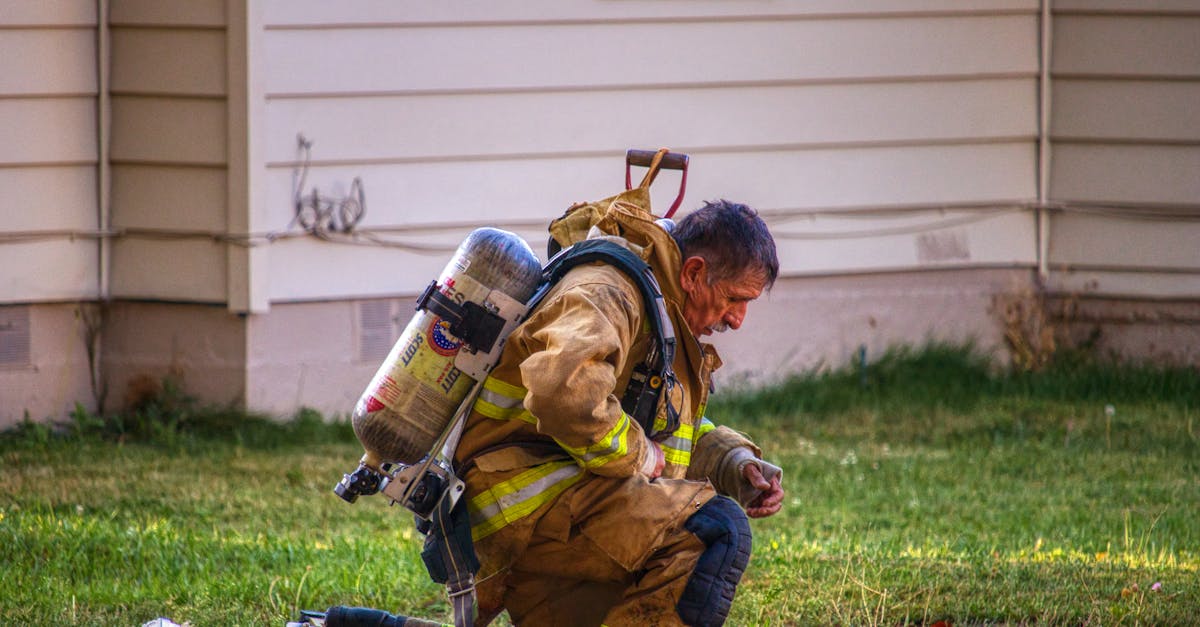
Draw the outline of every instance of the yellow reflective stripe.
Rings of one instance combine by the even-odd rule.
[[[490,376],[485,379],[484,390],[496,393],[508,398],[523,401],[528,391],[523,387],[506,382],[493,376]]]
[[[705,417],[702,417],[699,425],[695,432],[693,443],[698,442],[698,440],[706,434],[716,429],[716,425]]]
[[[691,453],[687,450],[681,450],[670,448],[663,446],[662,448],[665,463],[684,466],[690,465],[690,459]]]
[[[610,431],[600,438],[596,443],[584,448],[576,448],[568,446],[560,441],[556,440],[560,446],[570,454],[585,468],[594,468],[605,464],[624,455],[628,452],[628,435],[630,428],[631,420],[629,416],[622,411],[621,417]]]
[[[467,505],[472,524],[472,536],[474,540],[479,540],[528,515],[544,504],[552,500],[582,477],[582,469],[571,460],[541,464],[493,486],[485,492],[470,499]]]
[[[481,399],[477,399],[473,409],[486,417],[498,420],[506,420],[515,419],[536,425],[537,419],[521,405],[509,408],[500,407]]]
[[[532,424],[536,424],[536,418],[524,408],[523,401],[526,389],[508,383],[489,376],[485,381],[484,386],[472,409],[491,419],[504,420],[516,419]]]
[[[690,455],[693,443],[694,429],[692,425],[683,424],[669,437],[660,442],[660,446],[663,450],[665,461],[673,464],[686,466],[690,464]]]
[[[681,424],[677,430],[672,434],[672,438],[678,438],[687,442],[692,442],[694,435],[694,429],[693,425],[685,424]]]

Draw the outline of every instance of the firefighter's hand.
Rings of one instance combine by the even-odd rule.
[[[745,508],[746,514],[752,518],[761,518],[773,515],[781,509],[784,495],[779,474],[774,476],[768,481],[763,475],[761,470],[757,464],[749,463],[743,469],[743,477],[753,486],[763,492]]]
[[[643,473],[651,479],[659,478],[665,466],[665,456],[659,444],[646,438],[647,452],[647,456],[642,468]]]

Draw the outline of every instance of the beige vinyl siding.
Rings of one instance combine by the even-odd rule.
[[[1131,13],[1154,14],[1193,14],[1200,13],[1200,9],[1195,0],[1054,0],[1053,7],[1059,11],[1071,11],[1078,13],[1102,14],[1106,13],[1121,14]]]
[[[1053,199],[1079,201],[1085,204],[1099,204],[1196,205],[1200,197],[1200,149],[1186,145],[1156,145],[1140,142],[1118,143],[1096,142],[1063,142],[1055,145],[1056,171],[1053,180]]]
[[[225,3],[219,0],[158,2],[120,0],[111,6],[112,226],[127,233],[113,243],[111,296],[202,302],[223,302],[227,299],[226,244],[211,237],[227,230],[227,136]]]
[[[226,173],[222,168],[208,167],[180,167],[169,164],[155,165],[120,165],[113,168],[113,205],[121,207],[123,221],[148,229],[217,232],[224,230],[225,215],[213,210],[225,204]]]
[[[1069,292],[1156,297],[1200,297],[1200,190],[1200,4],[1193,2],[1105,2],[1076,0],[1055,3],[1054,30],[1051,200],[1067,208],[1051,221],[1050,254],[1053,287]]]
[[[20,26],[5,22],[4,28],[0,29],[0,53],[5,60],[6,71],[0,75],[0,92],[6,97],[96,96],[95,17],[90,24],[47,24]]]
[[[603,197],[621,189],[625,148],[668,146],[693,155],[685,210],[708,198],[727,197],[752,204],[793,236],[781,241],[786,274],[801,274],[956,265],[1031,265],[1036,257],[1032,217],[1020,208],[1036,196],[1037,2],[911,2],[787,3],[536,2],[515,4],[407,5],[379,2],[336,7],[314,2],[268,2],[264,7],[263,73],[266,223],[279,230],[292,222],[292,185],[299,162],[298,133],[314,142],[306,192],[345,193],[353,177],[362,177],[368,199],[365,227],[407,228],[392,240],[447,249],[423,254],[400,248],[341,247],[307,238],[278,241],[270,247],[268,285],[274,302],[417,292],[439,270],[453,246],[472,225],[496,224],[515,229],[542,250],[545,223],[573,201]],[[655,206],[665,211],[679,178],[667,172],[655,186]],[[942,224],[944,245],[923,231]],[[857,217],[827,212],[863,210]]]
[[[123,94],[164,94],[178,96],[225,96],[225,37],[222,29],[202,29],[178,27],[166,28],[141,26],[134,28],[116,27],[112,51],[112,62],[115,69],[112,84],[112,92]]]
[[[95,164],[97,157],[95,95],[43,95],[29,96],[22,94],[0,99],[0,132],[8,145],[0,157],[0,162],[9,167]]]
[[[224,28],[226,21],[226,2],[222,0],[111,0],[110,20],[113,24],[148,27],[152,26],[166,28],[178,26],[191,28],[204,27]]]
[[[787,81],[852,81],[902,77],[919,78],[1036,71],[1036,50],[1011,44],[1036,33],[1036,14],[852,19],[779,19],[763,21],[732,18],[702,22],[522,24],[479,27],[449,25],[305,30],[268,30],[265,43],[270,62],[266,85],[270,94],[404,92],[440,90],[577,89],[616,86],[634,88],[657,85],[730,84]],[[371,67],[369,82],[355,68]]]
[[[97,102],[96,9],[92,2],[9,2],[0,18],[0,59],[4,59],[4,71],[0,73],[0,136],[5,144],[0,153],[0,215],[5,216],[0,231],[0,303],[88,299],[98,296],[99,283],[98,266],[99,245],[94,237],[68,237],[69,233],[93,233],[98,227],[96,168],[98,157],[96,111]]]
[[[94,164],[17,166],[0,163],[0,188],[3,192],[4,221],[0,233],[33,232],[45,230],[61,232],[82,229],[94,229],[97,222],[96,199],[96,169]],[[7,265],[0,264],[0,276],[4,276]],[[0,246],[1,255],[8,243]]]
[[[521,2],[496,2],[489,0],[464,0],[452,3],[396,2],[392,0],[361,0],[355,3],[355,11],[347,11],[344,5],[323,0],[265,0],[264,17],[268,25],[311,28],[375,25],[418,25],[461,24],[492,25],[498,23],[577,21],[661,21],[671,22],[727,18],[771,19],[793,17],[827,18],[872,17],[884,14],[930,14],[1032,11],[1038,8],[1038,0],[858,0],[852,3],[841,0],[807,0],[803,2],[779,2],[775,0],[740,0],[733,2],[658,2],[651,0],[596,1],[578,0],[528,0]]]
[[[752,98],[743,87],[699,87],[595,90],[584,96],[574,92],[524,93],[484,93],[463,95],[328,97],[275,99],[268,108],[268,160],[274,164],[293,162],[297,146],[287,130],[318,127],[331,136],[316,151],[321,162],[365,161],[374,163],[412,160],[411,154],[426,159],[501,159],[546,153],[562,155],[610,152],[613,146],[659,136],[685,139],[697,154],[750,146],[760,150],[853,145],[889,145],[1032,141],[1035,112],[1025,105],[1035,97],[1035,82],[1028,79],[997,79],[933,83],[894,82],[863,85],[764,86],[753,89]]]
[[[54,27],[95,27],[97,15],[96,8],[93,3],[76,0],[39,0],[35,2],[8,2],[4,8],[3,21],[5,28]]]
[[[1059,114],[1054,120],[1053,132],[1058,143],[1068,143],[1072,141],[1126,143],[1132,141],[1150,143],[1200,144],[1200,104],[1200,80],[1178,81],[1059,78],[1053,87]]]
[[[112,149],[113,164],[154,164],[223,168],[225,159],[225,106],[223,100],[205,97],[171,96],[134,96],[113,94],[113,121],[114,133]]]

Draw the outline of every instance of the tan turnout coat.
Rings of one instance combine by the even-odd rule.
[[[650,206],[644,187],[575,209],[552,226],[551,232],[566,245],[590,236],[614,236],[650,264],[660,284],[678,343],[674,367],[680,383],[672,400],[681,415],[681,428],[660,441],[667,461],[660,479],[650,480],[643,472],[652,449],[641,427],[622,410],[619,400],[634,367],[643,361],[650,344],[649,324],[636,285],[617,268],[597,263],[572,269],[550,292],[530,318],[514,331],[468,420],[456,457],[468,485],[467,497],[476,549],[482,561],[481,580],[503,572],[524,550],[536,524],[541,534],[584,535],[629,573],[637,572],[668,532],[673,532],[714,493],[709,480],[727,452],[738,446],[758,450],[746,437],[704,419],[712,372],[721,364],[716,351],[693,336],[682,315],[683,293],[679,284],[681,261],[679,247],[642,207]],[[587,563],[567,565],[586,574]]]

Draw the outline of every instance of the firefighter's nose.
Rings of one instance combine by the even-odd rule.
[[[724,322],[733,330],[739,329],[745,319],[747,308],[745,303],[740,303],[731,308],[724,317]]]

